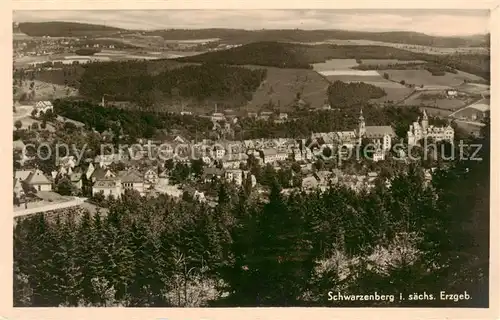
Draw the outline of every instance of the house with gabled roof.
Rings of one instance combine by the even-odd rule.
[[[106,198],[110,196],[119,197],[121,196],[122,192],[121,184],[119,179],[114,178],[110,178],[108,179],[104,179],[96,181],[92,187],[92,195],[96,195],[97,194],[102,193]]]
[[[52,191],[52,181],[48,179],[42,171],[38,169],[34,169],[36,170],[31,171],[29,175],[24,181],[24,182],[33,187],[38,191]]]
[[[51,102],[49,101],[39,101],[35,104],[34,109],[36,112],[37,116],[41,116],[40,115],[41,112],[45,113],[50,110],[51,111],[53,111],[53,106]]]
[[[123,191],[128,190],[134,190],[142,194],[144,193],[144,176],[139,172],[133,169],[122,171],[118,172],[118,177],[121,182],[122,188]]]

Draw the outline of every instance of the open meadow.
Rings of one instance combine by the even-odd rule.
[[[287,69],[268,67],[266,78],[253,95],[252,99],[245,108],[249,111],[254,111],[259,109],[259,107],[271,101],[276,106],[280,105],[279,109],[283,111],[290,111],[290,106],[295,100],[297,93],[300,93],[302,99],[313,106],[322,106],[327,98],[327,91],[329,83],[325,78],[313,70],[303,69]],[[263,68],[261,67],[254,67],[248,66],[251,68]]]
[[[488,48],[484,47],[467,47],[451,48],[435,47],[419,45],[396,43],[378,41],[370,40],[348,40],[333,39],[319,42],[312,43],[318,45],[328,44],[343,45],[355,45],[364,46],[371,45],[391,47],[405,50],[417,53],[436,54],[443,55],[448,54],[459,53],[476,54],[474,53],[485,54],[489,54]]]
[[[466,97],[460,98],[447,98],[444,92],[436,90],[437,91],[427,91],[417,92],[401,103],[401,105],[410,106],[418,106],[420,105],[431,106],[442,109],[449,110],[457,110],[465,106],[470,102],[470,98]]]
[[[52,100],[65,97],[78,95],[78,91],[72,87],[56,84],[46,82],[38,80],[31,81],[18,81],[14,87],[16,91],[14,95],[14,100],[26,100],[27,98],[38,101],[43,100]],[[34,83],[34,85],[31,90],[31,83]],[[33,95],[30,98],[30,93]]]
[[[389,79],[397,82],[404,81],[408,84],[414,84],[415,86],[428,85],[432,86],[436,85],[446,87],[455,87],[460,85],[464,83],[464,80],[472,81],[480,79],[480,78],[469,74],[464,72],[459,72],[456,74],[446,72],[444,76],[433,76],[429,71],[425,70],[397,70],[387,69],[385,70],[379,70],[380,75],[386,73],[389,75]]]

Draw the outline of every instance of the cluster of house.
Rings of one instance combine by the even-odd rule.
[[[417,145],[421,139],[427,138],[431,138],[435,141],[447,141],[453,144],[454,138],[454,129],[449,125],[441,127],[429,125],[429,120],[426,112],[424,109],[422,120],[418,119],[410,126],[407,135],[408,141],[408,145]]]
[[[352,175],[344,174],[341,170],[335,169],[332,171],[318,171],[303,179],[302,184],[302,188],[307,191],[319,189],[323,191],[327,189],[330,184],[338,184],[343,185],[355,191],[359,191],[365,189],[372,189],[375,185],[375,181],[379,175],[375,172],[370,172],[365,175]]]
[[[171,159],[175,162],[190,164],[192,159],[201,159],[204,165],[202,179],[207,182],[215,178],[222,179],[241,185],[250,177],[252,185],[256,185],[256,178],[246,170],[249,157],[258,164],[271,165],[279,169],[282,163],[289,160],[301,163],[312,168],[312,162],[324,154],[324,148],[329,147],[333,150],[339,150],[339,145],[348,150],[362,143],[363,139],[368,139],[375,147],[373,161],[384,160],[396,135],[391,126],[367,126],[361,110],[358,127],[352,130],[322,133],[312,133],[310,139],[291,139],[287,138],[271,139],[258,139],[238,141],[218,141],[204,140],[200,143],[190,142],[179,135],[168,144],[161,141],[139,144],[129,148],[125,152],[97,156],[93,159],[87,159],[83,165],[78,165],[73,157],[65,157],[59,161],[57,170],[47,177],[38,169],[27,171],[15,171],[14,188],[19,191],[25,187],[33,188],[38,191],[51,191],[53,182],[61,177],[67,177],[76,189],[81,189],[86,181],[91,184],[92,194],[101,193],[105,196],[119,196],[127,190],[135,190],[141,194],[166,193],[169,185],[169,173],[165,170],[159,170],[152,160],[159,159],[163,160]],[[305,177],[301,185],[306,189],[318,187],[325,187],[330,183],[342,183],[356,190],[372,186],[376,176],[375,172],[364,176],[350,176],[337,172],[318,171]],[[437,140],[453,139],[453,131],[452,127],[440,128],[429,126],[427,116],[424,110],[424,119],[421,123],[415,122],[410,129],[418,134],[409,135],[409,143],[416,143],[418,137],[430,136]],[[112,164],[122,163],[126,169],[119,171],[112,170]],[[48,106],[40,104],[40,109]]]

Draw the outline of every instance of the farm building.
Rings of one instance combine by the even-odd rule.
[[[452,114],[451,116],[458,119],[465,120],[475,121],[479,121],[485,118],[490,109],[490,103],[489,99],[482,99]]]

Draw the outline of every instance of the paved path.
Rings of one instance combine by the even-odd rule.
[[[33,208],[22,210],[14,211],[14,217],[17,217],[22,216],[55,210],[78,206],[82,205],[86,199],[87,198],[81,198],[75,197],[74,200],[71,200],[59,203],[49,205],[40,207]]]

